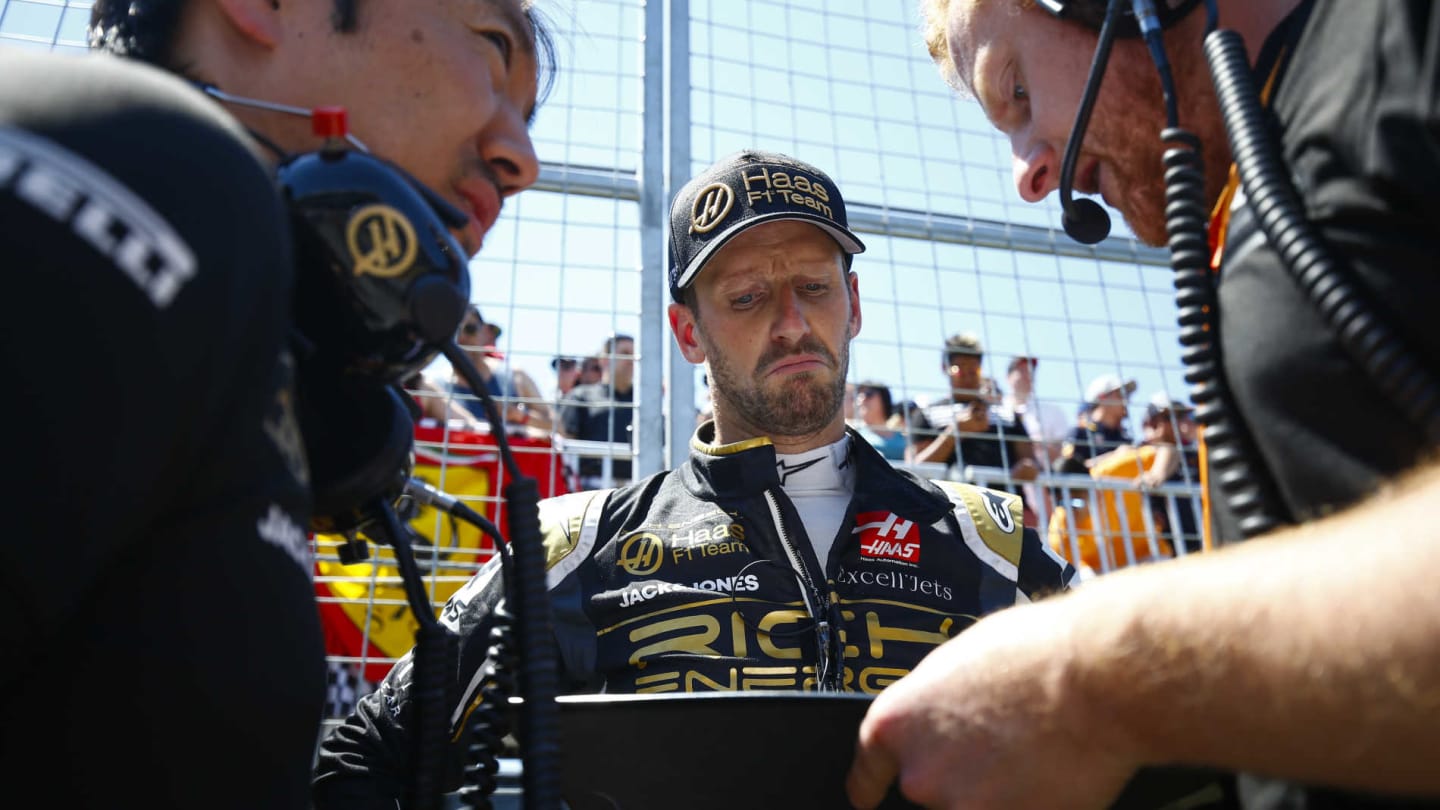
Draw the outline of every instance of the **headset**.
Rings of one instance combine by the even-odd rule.
[[[1160,0],[1159,5],[1150,5],[1151,15],[1138,10],[1139,2],[1128,8],[1121,7],[1107,29],[1105,23],[1108,9],[1116,5],[1105,0],[1034,0],[1039,7],[1060,19],[1072,21],[1097,31],[1101,34],[1086,86],[1063,158],[1059,191],[1062,208],[1062,226],[1071,239],[1084,244],[1097,244],[1109,235],[1111,223],[1108,213],[1092,199],[1073,197],[1073,183],[1079,152],[1104,72],[1113,38],[1132,39],[1142,36],[1142,25],[1162,31],[1170,28],[1188,15],[1203,0]]]
[[[297,352],[297,405],[310,464],[314,502],[312,530],[333,533],[354,530],[371,518],[369,500],[377,494],[395,501],[413,469],[413,401],[399,389],[399,383],[434,360],[442,343],[453,340],[470,297],[467,257],[448,229],[464,225],[466,216],[398,167],[347,145],[344,110],[323,107],[313,112],[314,133],[325,141],[321,149],[288,158],[277,167],[276,180],[290,214],[297,270],[294,312]]]
[[[1195,10],[1196,0],[1093,0],[1035,0],[1048,13],[1099,30],[1097,47],[1062,164],[1060,187],[1064,229],[1075,240],[1092,245],[1109,234],[1110,218],[1092,199],[1072,200],[1074,167],[1108,61],[1109,48],[1117,36],[1143,36],[1160,78],[1168,120],[1159,138],[1171,147],[1164,152],[1167,232],[1176,293],[1179,340],[1198,420],[1204,426],[1212,480],[1236,519],[1243,538],[1261,535],[1292,519],[1254,442],[1239,416],[1222,371],[1218,331],[1218,300],[1209,262],[1208,222],[1199,139],[1179,126],[1175,87],[1163,41],[1163,32]],[[1207,15],[1204,51],[1243,189],[1266,240],[1276,248],[1283,264],[1337,336],[1347,354],[1435,445],[1440,445],[1440,383],[1398,333],[1374,314],[1361,287],[1308,219],[1267,123],[1242,39],[1233,31],[1218,29],[1218,0],[1204,0]]]
[[[200,84],[201,91],[223,102],[309,118],[320,148],[291,155],[252,129],[252,135],[281,159],[274,175],[289,216],[296,272],[292,340],[297,366],[297,409],[308,458],[313,499],[311,532],[353,535],[340,551],[347,562],[366,557],[365,545],[353,539],[354,530],[377,521],[376,499],[391,505],[399,499],[413,469],[413,423],[418,416],[413,401],[400,388],[401,382],[430,363],[456,333],[471,295],[467,256],[449,230],[465,226],[468,216],[398,166],[373,155],[349,130],[346,111],[339,107],[302,108],[229,94],[210,84]]]

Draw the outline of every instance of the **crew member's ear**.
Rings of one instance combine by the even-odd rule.
[[[281,34],[281,24],[278,12],[280,5],[273,0],[218,0],[218,5],[224,18],[242,36],[267,49],[273,49],[278,44]]]
[[[687,361],[697,365],[704,363],[706,359],[705,351],[696,338],[696,327],[694,314],[685,304],[671,303],[668,308],[668,315],[671,329],[681,353]]]

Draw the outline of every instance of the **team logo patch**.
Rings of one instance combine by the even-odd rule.
[[[735,197],[730,187],[722,183],[712,183],[699,192],[692,207],[692,215],[691,232],[701,234],[711,231],[724,220],[732,208]]]
[[[989,490],[983,490],[982,494],[985,510],[994,521],[999,529],[1004,532],[1009,533],[1015,531],[1015,524],[1009,506],[1010,502],[1017,496],[1003,494]]]
[[[16,198],[23,204],[67,229],[111,261],[158,309],[166,308],[197,271],[196,255],[174,226],[137,194],[96,165],[45,138],[0,125],[0,194]]]
[[[414,228],[407,218],[393,207],[381,204],[373,204],[364,207],[354,213],[348,223],[346,232],[347,246],[351,254],[356,275],[372,275],[383,278],[392,278],[404,274],[415,261],[417,250],[417,242]]]
[[[893,513],[876,511],[856,514],[856,526],[851,532],[859,536],[862,556],[878,559],[886,559],[917,565],[920,559],[919,532],[912,520],[903,520]]]
[[[658,570],[664,559],[664,543],[660,537],[652,533],[643,532],[631,536],[624,540],[619,550],[617,564],[624,570],[632,575],[643,576],[651,574]]]

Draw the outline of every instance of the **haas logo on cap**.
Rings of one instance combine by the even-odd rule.
[[[712,183],[699,192],[692,207],[691,233],[707,233],[719,225],[729,213],[734,203],[734,194],[730,187],[722,183]]]

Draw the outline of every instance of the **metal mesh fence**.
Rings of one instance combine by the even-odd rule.
[[[554,404],[561,358],[584,364],[614,334],[633,337],[633,351],[598,357],[607,366],[634,359],[634,396],[615,405],[631,412],[633,427],[608,445],[516,425],[515,437],[547,493],[577,489],[582,458],[629,459],[637,476],[672,466],[681,458],[705,395],[700,372],[675,354],[664,322],[667,207],[673,191],[709,162],[743,147],[787,152],[825,169],[842,188],[868,251],[856,259],[865,323],[853,346],[850,379],[884,383],[897,403],[933,405],[949,393],[940,349],[950,334],[973,331],[985,344],[984,372],[1005,390],[1007,363],[1016,355],[1035,357],[1034,397],[1076,423],[1086,387],[1101,374],[1137,381],[1126,428],[1138,440],[1145,400],[1158,391],[1183,399],[1171,283],[1163,253],[1136,243],[1116,218],[1117,234],[1094,248],[1074,244],[1060,231],[1058,204],[1028,205],[1017,199],[1010,176],[1009,146],[972,101],[958,98],[939,78],[921,42],[916,0],[677,0],[649,5],[636,0],[552,0],[542,4],[559,42],[559,78],[532,131],[543,166],[539,187],[512,199],[472,265],[474,300],[486,320],[503,328],[493,353],[499,369],[525,371],[541,392],[529,405]],[[1041,490],[1076,492],[1038,502],[1037,528],[1050,530],[1057,506],[1069,508],[1055,541],[1078,558],[1085,533],[1091,533],[1099,571],[1194,546],[1164,533],[1194,506],[1196,472],[1187,461],[1178,482],[1141,494],[1130,477],[1100,484],[1084,475],[1041,478]],[[403,597],[383,557],[364,567],[340,566],[330,541],[320,538],[317,590],[352,640],[336,651],[335,712],[343,711],[409,645]],[[433,423],[418,439],[423,475],[494,514],[503,482],[490,443],[454,424]],[[0,47],[83,52],[90,2],[0,0]],[[430,540],[432,596],[442,601],[488,552],[478,536],[424,512],[414,524]],[[962,464],[923,471],[1004,484],[1006,471]],[[1130,497],[1158,496],[1152,508],[1130,509]],[[451,370],[441,362],[426,373],[447,382]]]

